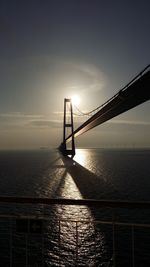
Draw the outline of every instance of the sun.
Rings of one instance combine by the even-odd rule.
[[[73,95],[71,98],[73,106],[74,105],[79,105],[80,103],[80,97],[77,95]]]

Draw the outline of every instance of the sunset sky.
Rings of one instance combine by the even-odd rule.
[[[57,147],[62,139],[63,111],[63,98],[78,95],[82,98],[78,108],[84,112],[92,110],[114,95],[136,75],[150,63],[150,0],[141,1],[127,0],[44,0],[0,0],[0,149],[11,149],[38,148],[42,146]],[[77,139],[77,147],[150,147],[150,106],[149,101],[95,128]],[[80,124],[83,120],[75,117],[75,125]]]

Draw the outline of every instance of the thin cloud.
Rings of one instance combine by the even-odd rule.
[[[141,125],[146,126],[150,126],[150,122],[148,121],[140,121],[126,120],[114,120],[106,122],[108,124],[118,124],[129,125],[133,125],[137,126],[135,125],[140,126],[140,125],[143,126]]]
[[[100,69],[95,66],[91,64],[84,64],[68,63],[64,63],[68,68],[68,70],[72,69],[72,72],[80,74],[80,76],[84,78],[82,84],[68,86],[68,88],[73,89],[78,89],[82,92],[86,91],[86,92],[91,90],[92,88],[92,91],[100,91],[106,83],[106,76]]]
[[[58,121],[54,120],[34,120],[36,121],[32,121],[30,122],[30,126],[36,127],[47,128],[58,128],[62,127],[62,122],[57,120]]]
[[[19,112],[11,112],[9,113],[2,113],[0,114],[0,118],[12,118],[16,119],[19,118],[17,119],[25,118],[29,119],[32,118],[30,119],[37,118],[41,118],[44,116],[42,115],[30,114],[26,114]]]
[[[59,115],[63,116],[64,114],[64,112],[62,111],[54,111],[53,114],[55,115]]]
[[[58,120],[53,119],[51,120],[48,119],[48,116],[32,114],[25,114],[18,112],[12,112],[8,113],[1,113],[0,116],[0,126],[1,130],[5,130],[11,129],[9,130],[18,129],[23,129],[36,128],[40,128],[44,129],[49,128],[57,128],[55,129],[62,127],[62,119]]]

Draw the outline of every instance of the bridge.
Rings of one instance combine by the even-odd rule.
[[[150,99],[150,64],[145,68],[124,87],[116,94],[111,98],[103,104],[87,114],[91,115],[89,119],[87,120],[74,131],[73,118],[73,111],[71,99],[64,99],[64,116],[63,137],[63,141],[59,147],[59,149],[64,156],[72,155],[72,158],[75,154],[75,145],[74,138],[105,122],[139,105]],[[70,118],[69,123],[66,121],[67,109],[70,113]],[[71,147],[69,150],[67,147],[67,143],[71,142]],[[67,132],[68,128],[71,134],[67,135]]]

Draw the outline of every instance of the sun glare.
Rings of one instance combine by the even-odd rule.
[[[79,105],[80,103],[80,97],[77,95],[75,95],[71,97],[73,105],[74,104],[75,105]]]

